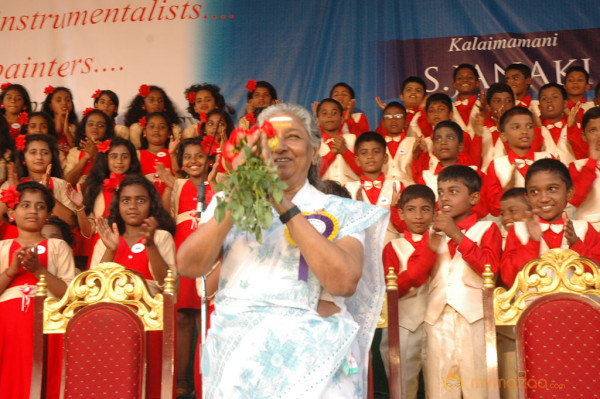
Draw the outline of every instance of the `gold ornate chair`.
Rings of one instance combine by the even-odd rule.
[[[45,392],[46,358],[48,334],[64,334],[64,348],[60,394],[60,398],[145,398],[148,384],[148,361],[150,351],[162,351],[161,398],[173,398],[174,346],[174,281],[171,270],[165,279],[164,291],[151,298],[144,278],[137,273],[115,263],[104,263],[93,269],[77,275],[62,298],[46,297],[46,285],[45,278],[40,279],[34,307],[34,356],[31,398],[44,397]],[[150,334],[162,334],[158,341],[161,345],[151,347],[152,343],[157,341]]]
[[[493,289],[493,282],[490,277],[491,272],[486,276],[484,286],[484,304],[489,398],[497,398],[501,389],[505,397],[518,393],[519,398],[547,398],[592,397],[600,391],[600,383],[596,377],[600,367],[600,272],[596,263],[569,249],[551,249],[538,258],[528,262],[518,274],[513,286],[509,289],[499,288]],[[513,378],[498,378],[498,365],[496,347],[497,331],[507,327],[514,327],[516,340],[516,372]]]

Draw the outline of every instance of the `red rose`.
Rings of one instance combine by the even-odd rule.
[[[51,85],[47,86],[44,90],[44,94],[48,95],[53,93],[55,90],[56,89],[52,86]]]
[[[150,86],[144,84],[139,87],[139,95],[144,98],[147,97],[150,92]]]
[[[140,126],[143,128],[147,127],[146,126],[147,120],[146,122],[146,118],[145,116],[141,118],[140,118],[138,122],[139,122]]]
[[[96,108],[89,107],[87,108],[83,111],[83,115],[84,117],[88,115],[89,113],[95,109]]]
[[[232,131],[232,132],[230,136],[230,140],[236,147],[243,140],[245,139],[246,135],[246,130],[242,128],[237,128]]]
[[[192,91],[187,94],[187,98],[190,104],[194,104],[196,99],[196,92]]]
[[[254,125],[256,123],[256,119],[253,113],[249,113],[245,115],[245,119],[248,121],[250,125]]]
[[[11,185],[6,189],[1,190],[0,196],[1,195],[2,196],[0,200],[6,204],[9,208],[14,209],[19,202],[20,196],[21,193],[17,190],[15,185]]]
[[[219,142],[218,138],[215,138],[213,144],[213,140],[214,136],[204,136],[204,137],[201,144],[203,150],[206,154],[210,156],[214,155],[219,147]],[[212,151],[211,148],[211,144],[212,146]]]
[[[111,140],[106,140],[97,144],[97,150],[100,152],[105,153],[109,151],[111,143]]]
[[[24,125],[28,124],[28,114],[25,112],[21,112],[18,116],[18,123],[22,125]]]
[[[13,85],[9,82],[5,82],[7,83],[3,83],[0,87],[0,90],[4,91],[5,90],[10,86]]]
[[[104,188],[110,191],[115,191],[119,186],[123,180],[125,176],[121,174],[111,172],[109,178],[105,179],[104,180]]]
[[[200,115],[200,120],[202,123],[206,123],[207,121],[207,114],[205,112],[201,112]]]
[[[98,99],[100,97],[102,90],[98,89],[92,94],[91,98],[96,99]]]
[[[256,81],[253,79],[250,80],[249,79],[246,86],[245,86],[248,90],[249,92],[253,92],[256,88]]]
[[[223,149],[223,154],[224,160],[230,164],[232,164],[235,159],[239,154],[235,147],[235,145],[230,141],[228,141],[224,144]]]
[[[26,140],[26,136],[22,134],[20,135],[18,135],[15,140],[16,146],[16,148],[20,151],[24,151],[25,149]]]
[[[248,131],[246,136],[248,142],[252,141],[256,139],[256,137],[260,135],[260,129],[255,125]]]
[[[276,130],[275,129],[272,124],[268,121],[266,121],[262,124],[261,129],[266,135],[268,139],[274,138],[277,134]]]

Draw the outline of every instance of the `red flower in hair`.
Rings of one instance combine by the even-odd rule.
[[[145,128],[147,123],[145,115],[144,117],[140,118],[138,122],[139,122],[139,123],[142,128]]]
[[[16,144],[16,148],[20,151],[24,151],[25,149],[26,140],[26,136],[22,134],[20,135],[18,135],[15,140]]]
[[[207,121],[207,114],[205,112],[201,112],[200,115],[200,120],[202,123],[206,123]]]
[[[14,209],[19,202],[20,196],[21,193],[17,190],[15,185],[11,185],[6,189],[2,189],[0,194],[1,198],[0,200],[6,204],[9,208]]]
[[[261,129],[266,135],[268,139],[269,138],[270,139],[275,137],[277,133],[275,129],[272,124],[268,121],[266,121],[262,124]]]
[[[83,111],[83,115],[84,117],[86,116],[92,111],[96,108],[88,107]]]
[[[4,91],[5,90],[10,86],[13,84],[9,82],[5,82],[7,83],[3,83],[0,87],[0,90]]]
[[[91,98],[96,99],[98,99],[100,97],[102,90],[98,89],[92,94]]]
[[[21,112],[18,116],[18,123],[22,125],[24,125],[28,124],[28,114],[25,112]]]
[[[213,137],[215,136],[204,136],[204,137],[201,144],[203,151],[210,156],[214,155],[219,147],[219,142],[218,138],[215,138],[213,144]],[[211,143],[212,145],[212,151],[211,148]]]
[[[55,87],[51,85],[47,86],[44,90],[44,94],[48,95],[53,93],[55,91]]]
[[[253,113],[249,113],[244,116],[244,118],[252,125],[254,125],[256,123],[256,119]]]
[[[97,144],[97,150],[100,152],[105,153],[109,151],[111,143],[111,140],[106,140]]]
[[[143,97],[143,98],[147,97],[150,92],[150,86],[144,84],[139,87],[139,95]]]
[[[250,80],[249,79],[246,86],[245,86],[248,90],[249,92],[253,92],[256,88],[256,81],[253,79]]]
[[[106,189],[110,191],[115,191],[119,186],[123,180],[125,176],[117,173],[111,172],[109,178],[105,179],[104,180],[103,184],[105,189]]]
[[[192,91],[191,91],[187,94],[187,98],[189,102],[189,103],[194,104],[196,99],[196,92]]]

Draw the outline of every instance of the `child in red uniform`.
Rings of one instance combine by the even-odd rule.
[[[142,172],[156,187],[160,195],[164,193],[165,185],[161,180],[156,168],[156,164],[160,163],[173,174],[178,168],[176,156],[176,149],[179,143],[178,139],[173,137],[173,132],[171,129],[171,125],[166,114],[160,112],[156,112],[150,114],[146,117],[142,140],[141,148],[138,152],[138,157],[140,161]]]
[[[512,108],[515,104],[515,98],[511,87],[506,84],[500,83],[494,83],[489,88],[487,93],[482,94],[482,100],[485,104],[485,112],[481,113],[488,116],[483,119],[483,123],[481,135],[482,137],[482,169],[485,173],[490,162],[495,158],[501,156],[506,155],[505,143],[500,140],[498,126],[500,119],[503,113]]]
[[[343,109],[343,115],[342,133],[350,133],[357,136],[369,130],[368,120],[364,114],[359,112],[354,112],[355,106],[356,104],[355,93],[352,87],[346,83],[340,82],[334,85],[329,93],[329,97],[339,102]]]
[[[188,100],[188,106],[187,111],[195,119],[201,121],[185,128],[182,134],[182,138],[188,138],[201,135],[201,128],[203,124],[203,120],[202,113],[206,118],[210,112],[214,110],[223,111],[223,114],[234,114],[233,108],[227,106],[218,86],[211,84],[205,83],[203,84],[195,84],[185,90],[185,94]]]
[[[531,94],[529,94],[530,86],[532,82],[531,68],[526,65],[518,63],[513,63],[505,68],[505,83],[509,85],[513,91],[515,100],[514,103],[515,106],[521,106],[530,110],[532,113],[539,114],[538,104],[538,100],[533,100]]]
[[[398,300],[398,313],[400,340],[400,350],[402,369],[402,398],[415,399],[417,394],[419,375],[425,360],[425,338],[423,322],[427,305],[427,295],[428,285],[424,283],[421,287],[411,290]],[[421,243],[423,233],[428,230],[431,225],[435,211],[435,197],[433,191],[425,185],[415,184],[405,188],[400,197],[401,218],[405,221],[407,228],[404,232],[404,237],[393,240],[384,247],[383,254],[383,263],[386,276],[390,267],[394,267],[396,274],[400,274],[406,267],[407,262],[410,256]],[[381,349],[383,361],[387,370],[388,360],[388,338],[386,329],[383,334]]]
[[[455,68],[453,75],[453,88],[457,90],[458,95],[453,105],[453,120],[458,123],[462,130],[468,133],[472,139],[476,136],[473,127],[473,121],[479,112],[480,104],[477,97],[477,92],[480,85],[479,78],[479,74],[476,68],[470,64],[461,64]]]
[[[8,83],[2,85],[2,90],[0,94],[0,115],[3,116],[10,129],[10,134],[13,139],[19,134],[23,132],[23,127],[22,113],[26,114],[32,111],[31,101],[28,93],[24,86],[17,84],[12,84]]]
[[[425,232],[421,243],[408,260],[406,269],[398,277],[398,292],[401,297],[412,287],[420,287],[431,276],[428,292],[428,302],[424,320],[427,344],[425,383],[428,397],[434,399],[446,396],[445,378],[451,374],[466,382],[485,380],[485,341],[484,337],[482,292],[483,282],[482,274],[486,264],[490,264],[494,273],[498,268],[502,241],[498,226],[490,221],[478,221],[472,209],[480,199],[481,179],[473,169],[459,164],[442,169],[438,178],[438,205],[441,211],[434,217],[432,229]],[[485,398],[486,386],[466,383],[461,386],[465,398]]]
[[[356,165],[355,156],[351,149],[354,148],[355,141],[357,136],[350,133],[343,133],[342,128],[344,121],[342,104],[333,99],[329,98],[321,101],[317,107],[317,122],[320,127],[322,134],[322,141],[319,153],[321,157],[320,174],[323,179],[330,179],[338,182],[344,184],[349,181],[357,180],[360,173],[360,168]]]
[[[503,238],[503,248],[504,246],[504,241],[510,229],[514,224],[515,222],[524,220],[526,216],[526,212],[532,210],[525,196],[525,188],[515,187],[504,192],[500,200],[500,209],[501,207],[500,216],[501,231]]]
[[[408,137],[416,136],[412,129],[412,124],[417,125],[428,124],[425,110],[426,83],[420,77],[414,76],[410,76],[403,81],[401,90],[400,97],[406,110],[406,122],[404,128]],[[375,131],[384,135],[386,134],[386,129],[383,123],[383,117],[378,127]],[[383,112],[389,104],[382,103],[379,97],[376,97],[377,104]]]
[[[500,213],[500,199],[503,192],[514,187],[524,187],[525,175],[529,167],[535,160],[550,157],[550,154],[543,152],[534,152],[532,145],[534,137],[533,117],[531,112],[527,109],[522,107],[515,107],[502,114],[499,126],[501,140],[507,144],[507,154],[493,160],[488,167],[483,191],[487,199],[488,212],[497,217]]]
[[[111,140],[115,135],[113,121],[102,111],[97,109],[93,109],[86,114],[78,126],[75,135],[75,147],[70,149],[64,164],[63,168],[65,175],[65,180],[69,183],[74,186],[79,182],[83,176],[87,176],[98,153],[97,145],[106,140]]]
[[[103,218],[97,218],[96,225],[101,239],[95,245],[90,266],[92,268],[102,262],[115,262],[138,272],[146,279],[150,292],[153,296],[162,290],[167,271],[172,270],[176,275],[175,254],[175,246],[172,234],[175,230],[174,222],[168,213],[162,206],[160,196],[152,184],[141,175],[127,175],[116,191],[111,203],[108,221]],[[150,354],[148,379],[149,383],[149,398],[160,398],[161,366],[161,350],[151,350]],[[163,333],[159,332],[155,334],[150,333],[150,347],[158,348]]]
[[[584,138],[589,145],[589,156],[583,159],[577,160],[569,165],[569,171],[571,175],[575,189],[575,193],[570,203],[576,207],[576,218],[589,221],[597,230],[600,230],[600,164],[598,161],[600,158],[600,107],[593,107],[584,114],[582,121],[582,125]]]
[[[383,135],[387,145],[388,162],[384,168],[384,172],[387,178],[391,180],[399,180],[406,186],[413,183],[412,168],[412,157],[416,145],[416,141],[414,137],[408,137],[406,133],[406,111],[403,105],[397,102],[391,102],[384,107],[383,118],[383,125],[385,133]]]
[[[564,211],[568,202],[573,196],[575,190],[567,167],[559,161],[554,159],[541,159],[532,164],[526,174],[525,185],[527,199],[533,210],[527,213],[526,219],[522,222],[516,222],[508,233],[504,252],[501,263],[501,276],[504,283],[511,287],[517,274],[527,262],[538,257],[548,249],[557,248],[570,248],[582,255],[590,258],[597,262],[600,261],[600,234],[586,220],[570,220]]]
[[[580,126],[581,124],[584,112],[594,106],[594,102],[586,100],[585,92],[590,89],[589,80],[589,73],[583,66],[571,66],[566,70],[564,87],[568,95],[568,109],[572,110],[578,103],[580,106],[577,111],[577,122]]]
[[[65,157],[70,149],[75,145],[74,140],[75,132],[78,121],[77,115],[74,108],[73,101],[73,97],[71,91],[65,87],[56,87],[48,86],[45,90],[47,96],[42,105],[42,111],[52,117],[55,129],[59,137],[58,148]]]
[[[119,99],[116,93],[110,90],[98,90],[92,95],[94,108],[96,108],[102,111],[112,120],[114,127],[115,135],[128,140],[129,138],[129,128],[126,126],[116,124],[115,120],[118,115]]]
[[[41,231],[54,206],[54,199],[52,194],[47,188],[36,182],[25,182],[6,190],[2,190],[2,201],[9,202],[9,213],[17,226],[18,234],[17,238],[0,241],[0,398],[28,398],[30,389],[33,353],[33,303],[30,298],[36,294],[36,285],[41,275],[45,275],[50,296],[60,297],[65,293],[68,283],[75,277],[75,266],[71,250],[63,240],[42,237]],[[47,397],[58,397],[58,390],[60,386],[60,338],[54,335],[49,340]],[[9,200],[11,192],[21,196],[14,198],[14,204]]]

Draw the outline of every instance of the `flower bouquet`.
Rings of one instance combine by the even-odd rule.
[[[283,191],[287,186],[278,176],[276,166],[265,163],[263,146],[267,145],[274,152],[278,145],[275,128],[266,120],[261,127],[255,126],[251,129],[238,128],[233,131],[229,139],[223,146],[223,154],[224,160],[230,168],[227,181],[219,185],[219,190],[223,190],[225,194],[224,198],[219,198],[215,214],[216,221],[220,223],[225,217],[227,211],[231,211],[231,217],[233,224],[236,228],[249,234],[254,234],[258,242],[262,242],[262,229],[268,229],[273,221],[272,200],[280,203],[283,199]],[[239,156],[246,160],[240,165],[233,169],[234,163]],[[266,140],[262,139],[262,134],[266,135]]]

